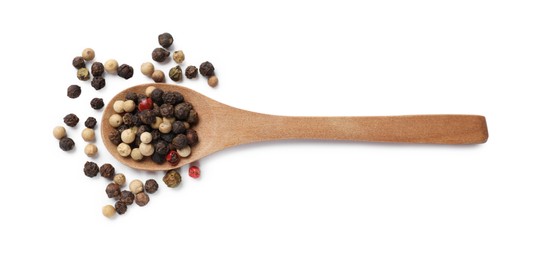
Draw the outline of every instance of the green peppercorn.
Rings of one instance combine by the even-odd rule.
[[[173,54],[173,60],[177,63],[179,64],[183,62],[185,58],[185,56],[182,50],[177,50],[179,51],[174,51]]]
[[[175,65],[177,66],[171,68],[169,72],[169,77],[174,81],[178,81],[182,80],[182,71],[180,66],[179,65]]]
[[[78,69],[77,73],[77,77],[79,80],[86,81],[90,79],[90,74],[88,69],[84,67]]]
[[[181,183],[181,177],[179,173],[175,170],[168,170],[163,178],[164,183],[165,183],[168,187],[173,188],[177,186]]]

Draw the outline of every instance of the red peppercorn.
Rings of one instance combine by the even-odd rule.
[[[178,163],[180,158],[177,151],[176,150],[172,150],[168,152],[166,156],[166,161],[167,161],[173,165],[179,164]]]
[[[200,177],[200,171],[199,167],[195,166],[190,166],[189,171],[189,176],[193,178],[195,178],[195,179]]]
[[[145,98],[141,100],[138,106],[138,110],[141,111],[145,110],[152,109],[153,105],[152,99],[150,98]]]

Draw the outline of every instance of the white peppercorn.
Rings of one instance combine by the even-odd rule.
[[[57,139],[59,140],[67,136],[65,128],[62,126],[56,126],[53,130],[53,136]]]
[[[165,134],[171,132],[172,128],[172,125],[170,123],[164,122],[163,123],[163,119],[162,122],[159,126],[159,128],[158,128],[160,132]]]
[[[95,53],[93,49],[89,48],[85,48],[82,52],[82,58],[86,61],[90,61],[94,59],[95,55]]]
[[[147,132],[143,132],[140,136],[140,139],[142,143],[147,144],[151,143],[152,141],[152,137],[151,133]]]
[[[135,139],[136,136],[134,131],[131,130],[133,129],[125,129],[121,134],[121,139],[124,143],[128,144],[132,143]]]
[[[131,158],[136,161],[139,161],[143,159],[143,154],[142,156],[141,152],[139,148],[136,148],[132,149],[132,150],[130,154]]]
[[[176,120],[176,118],[174,117],[163,117],[163,123],[168,123],[172,125]]]
[[[131,148],[128,144],[124,143],[120,143],[117,147],[117,150],[120,156],[121,155],[123,157],[127,157],[129,156],[131,152]]]
[[[111,205],[105,205],[102,209],[102,213],[105,217],[110,218],[114,216],[116,212],[115,208]]]
[[[94,156],[98,153],[98,149],[96,145],[91,143],[90,143],[86,145],[84,149],[84,152],[87,156],[92,157]]]
[[[128,112],[129,113],[134,111],[136,107],[136,105],[134,101],[132,100],[127,100],[123,102],[123,108],[124,112]]]
[[[124,101],[122,100],[118,100],[113,103],[113,110],[117,113],[123,113],[124,111],[124,109],[123,105]]]
[[[124,174],[120,173],[114,176],[113,181],[114,182],[119,185],[122,186],[126,183],[126,178]]]
[[[87,142],[95,140],[95,131],[93,129],[89,128],[85,128],[82,132],[82,136],[83,140]]]
[[[151,124],[151,127],[154,129],[159,129],[159,125],[163,122],[163,119],[160,117],[156,117],[155,121]]]
[[[145,95],[148,97],[150,97],[152,93],[156,88],[155,86],[150,86],[146,88],[145,91]]]
[[[214,75],[213,75],[209,77],[208,80],[208,85],[211,87],[216,87],[218,83],[218,77]]]
[[[188,157],[191,153],[191,147],[188,145],[186,146],[181,149],[177,149],[177,154],[178,152],[179,156],[185,158],[183,157]]]
[[[130,182],[129,187],[130,191],[135,194],[142,192],[143,192],[143,182],[137,179],[135,179]]]
[[[106,72],[112,74],[116,74],[117,72],[118,66],[118,62],[114,59],[110,59],[106,61],[104,65],[104,68]]]
[[[180,64],[181,63],[185,60],[185,56],[182,50],[178,50],[173,52],[173,59],[176,63]]]
[[[154,146],[151,144],[141,143],[139,146],[140,153],[144,156],[151,156],[154,152]]]
[[[154,70],[154,65],[150,62],[146,62],[141,65],[141,73],[146,76],[151,77],[155,69]]]
[[[109,120],[108,120],[110,125],[115,128],[119,127],[123,122],[122,116],[118,114],[114,114],[110,116]]]
[[[156,70],[152,73],[151,77],[154,81],[160,83],[160,82],[164,82],[165,80],[165,75],[163,71],[159,70]]]

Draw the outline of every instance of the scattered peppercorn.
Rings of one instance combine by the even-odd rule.
[[[209,77],[208,81],[208,85],[211,87],[216,87],[218,83],[218,77],[215,75],[213,75]]]
[[[114,216],[116,212],[115,208],[111,205],[105,205],[102,209],[102,213],[105,217],[110,218]]]
[[[113,59],[109,59],[109,60],[105,62],[104,67],[104,68],[106,72],[111,74],[115,74],[117,73],[118,63],[117,61]]]
[[[93,109],[98,110],[102,108],[103,106],[104,108],[104,103],[102,98],[93,98],[90,102],[90,104]]]
[[[121,64],[123,65],[120,65],[117,71],[118,75],[119,76],[125,79],[128,79],[132,77],[134,73],[134,72],[133,68],[129,65],[125,64]]]
[[[96,145],[95,144],[89,143],[89,145],[88,143],[84,149],[84,153],[88,156],[91,157],[95,156],[98,152],[98,149]]]
[[[200,177],[200,169],[196,166],[190,166],[188,172],[189,176],[193,178],[195,178],[195,179]]]
[[[90,79],[90,74],[88,69],[84,67],[79,69],[78,69],[77,73],[77,77],[79,80],[86,81]]]
[[[118,174],[116,174],[113,178],[113,182],[115,182],[117,184],[121,186],[125,184],[126,180],[126,178],[124,174],[120,173]]]
[[[105,79],[103,77],[99,76],[95,76],[91,81],[91,85],[95,90],[99,90],[105,87],[106,83]]]
[[[185,75],[188,79],[192,79],[197,77],[198,73],[198,70],[196,66],[191,66],[193,65],[189,66],[188,66],[185,71]]]
[[[165,60],[168,56],[169,58],[170,52],[165,49],[158,47],[159,48],[155,48],[152,53],[152,59],[157,62],[161,62],[165,61]]]
[[[151,77],[155,69],[153,64],[150,62],[146,62],[141,65],[141,73],[146,76]]]
[[[81,93],[81,89],[80,86],[76,85],[70,85],[67,90],[67,96],[72,99],[79,97]]]
[[[115,174],[115,169],[111,164],[107,163],[106,163],[102,165],[99,170],[102,177],[109,178],[107,179],[113,180],[113,178]]]
[[[147,179],[145,183],[145,191],[150,194],[152,194],[156,192],[158,190],[159,186],[155,179]]]
[[[127,207],[126,203],[125,203],[121,201],[117,201],[115,204],[115,207],[117,214],[121,215],[126,213],[127,209]]]
[[[163,71],[159,70],[156,70],[152,73],[151,78],[152,78],[154,82],[161,83],[165,81],[165,75]]]
[[[211,62],[206,61],[200,64],[199,71],[202,76],[209,77],[213,75],[214,75],[214,71],[215,69]]]
[[[142,192],[143,192],[144,189],[143,184],[140,180],[136,179],[135,179],[130,182],[129,187],[130,191],[135,194]]]
[[[63,137],[59,142],[60,149],[62,149],[64,151],[69,151],[73,149],[75,145],[74,141],[71,138],[67,137]]]
[[[94,62],[91,67],[91,74],[94,76],[102,76],[102,75],[104,72],[104,65],[100,62]]]
[[[108,198],[113,198],[118,200],[119,199],[121,194],[120,187],[121,186],[116,183],[113,182],[108,184],[105,190],[106,194],[107,194]]]
[[[144,192],[140,192],[135,195],[135,202],[137,205],[142,207],[148,204],[150,200],[149,196],[145,193]]]
[[[82,52],[82,58],[86,61],[90,61],[94,59],[95,55],[95,53],[93,49],[89,48],[85,48]]]
[[[73,59],[72,64],[76,69],[85,68],[85,63],[84,59],[80,56],[77,56]]]
[[[85,126],[88,128],[94,129],[97,123],[97,120],[93,117],[88,117],[85,122]]]
[[[98,175],[99,171],[99,169],[98,165],[94,162],[87,161],[84,165],[84,170],[83,168],[84,173],[87,177],[91,177],[92,178]]]
[[[158,37],[158,41],[161,46],[165,48],[167,48],[171,46],[174,40],[171,34],[166,32],[161,34]]]
[[[173,188],[177,186],[181,183],[181,177],[179,173],[175,170],[168,170],[163,178],[163,181],[168,187]]]
[[[76,126],[79,121],[79,119],[75,114],[71,113],[67,115],[63,118],[65,124],[68,126],[72,127]]]
[[[53,135],[56,139],[60,140],[65,137],[67,136],[66,131],[64,127],[62,126],[56,126],[53,130]]]
[[[120,192],[120,201],[125,203],[127,205],[132,205],[135,199],[135,195],[130,191],[124,190]]]
[[[173,52],[173,60],[177,63],[179,64],[183,62],[185,58],[185,56],[182,50],[178,50]]]
[[[179,81],[182,80],[182,70],[180,66],[181,65],[176,65],[176,66],[171,68],[169,72],[169,76],[171,80],[175,81]]]

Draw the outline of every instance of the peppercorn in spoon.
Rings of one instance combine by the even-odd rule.
[[[108,104],[103,113],[101,128],[101,134],[104,144],[109,152],[122,163],[133,168],[152,171],[174,169],[193,162],[218,151],[241,144],[264,141],[287,139],[309,139],[342,140],[370,142],[410,143],[433,144],[476,144],[485,143],[488,138],[488,132],[485,117],[477,115],[430,115],[331,117],[310,117],[280,116],[257,113],[235,108],[218,102],[188,88],[176,85],[160,83],[154,83],[135,86],[124,90],[116,95]],[[185,101],[191,103],[198,115],[198,122],[193,126],[198,136],[198,143],[191,147],[191,154],[186,157],[180,158],[175,165],[168,162],[158,163],[152,160],[150,156],[137,161],[125,154],[124,150],[118,151],[118,146],[110,140],[109,135],[115,128],[109,124],[110,117],[115,113],[113,106],[116,100],[124,100],[127,93],[144,93],[148,86],[153,86],[164,91],[177,91],[182,95]],[[170,155],[174,148],[170,148]]]

